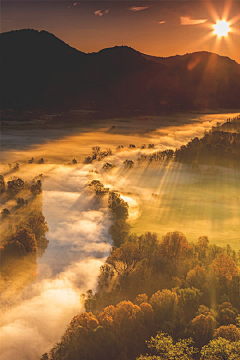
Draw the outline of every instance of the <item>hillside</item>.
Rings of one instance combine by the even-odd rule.
[[[145,55],[125,46],[111,48],[102,50],[97,53],[86,54],[71,47],[53,35],[45,31],[39,31],[26,29],[0,34],[1,62],[1,100],[2,108],[67,108],[90,109],[95,110],[150,113],[156,113],[168,110],[192,110],[226,108],[239,108],[240,78],[240,65],[231,59],[207,52],[200,52],[166,58],[158,58]]]

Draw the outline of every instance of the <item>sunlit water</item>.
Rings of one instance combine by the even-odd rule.
[[[224,121],[235,114],[195,115],[193,124],[163,127],[151,133],[145,131],[150,125],[157,127],[157,123],[142,123],[138,128],[136,121],[127,123],[113,122],[109,126],[117,124],[116,130],[112,132],[103,127],[97,131],[80,132],[55,140],[48,133],[48,140],[44,141],[44,131],[39,134],[41,141],[37,144],[37,136],[33,140],[30,133],[15,134],[11,148],[11,133],[3,134],[2,141],[6,148],[2,155],[2,169],[7,169],[7,162],[19,161],[20,169],[17,175],[28,181],[41,172],[43,176],[43,212],[49,227],[49,245],[43,257],[38,259],[38,267],[36,281],[19,292],[11,299],[9,307],[1,317],[2,327],[1,360],[34,360],[50,349],[55,342],[59,340],[71,318],[78,312],[82,311],[81,294],[89,289],[95,288],[99,270],[110,250],[111,242],[108,232],[111,221],[107,207],[107,199],[97,199],[85,186],[90,179],[100,179],[104,185],[121,192],[123,197],[129,204],[130,222],[133,232],[141,233],[147,231],[156,232],[160,237],[169,231],[176,230],[182,231],[190,241],[196,241],[199,236],[208,235],[211,242],[221,245],[230,243],[235,249],[239,248],[240,220],[240,174],[230,169],[219,169],[219,174],[206,176],[204,166],[201,173],[192,173],[189,167],[176,164],[163,165],[159,164],[145,164],[126,171],[122,164],[125,159],[136,159],[140,153],[139,149],[128,150],[128,144],[133,143],[137,146],[154,142],[156,150],[162,150],[169,147],[176,148],[196,136],[202,136],[205,129],[208,129],[218,121]],[[83,158],[91,153],[91,147],[98,145],[102,148],[110,147],[114,150],[113,155],[107,159],[90,165],[82,165]],[[108,173],[102,172],[102,164],[107,161],[117,164],[116,169]],[[45,165],[27,164],[27,158],[45,157]],[[116,152],[115,147],[122,144],[126,147],[122,150]],[[73,157],[81,161],[76,165],[70,164]],[[98,174],[88,172],[96,169]]]

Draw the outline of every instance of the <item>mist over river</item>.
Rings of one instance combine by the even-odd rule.
[[[56,138],[56,131],[32,130],[4,130],[2,134],[2,158],[1,171],[7,181],[13,176],[17,176],[27,181],[42,173],[43,190],[42,195],[42,210],[49,228],[47,235],[49,242],[48,247],[42,257],[37,258],[37,270],[35,280],[21,289],[17,289],[12,298],[7,290],[2,293],[1,336],[1,360],[37,360],[59,340],[72,317],[85,309],[80,295],[91,289],[95,289],[100,266],[103,264],[111,249],[111,239],[108,232],[112,222],[108,209],[107,197],[98,198],[86,186],[89,180],[97,179],[112,190],[118,190],[123,198],[129,205],[129,219],[132,231],[140,234],[147,231],[156,232],[160,237],[169,231],[177,230],[183,232],[189,241],[197,241],[198,237],[204,235],[208,236],[211,243],[222,245],[229,243],[237,251],[240,245],[240,171],[219,167],[215,174],[208,174],[206,166],[202,166],[202,173],[191,173],[190,166],[173,163],[166,165],[160,163],[135,165],[134,169],[126,169],[122,162],[127,159],[136,160],[141,152],[140,145],[155,144],[154,149],[145,149],[145,153],[170,148],[174,149],[188,142],[191,138],[200,137],[214,125],[238,114],[228,114],[186,115],[179,115],[179,126],[170,124],[172,117],[165,117],[165,123],[161,117],[151,118],[148,122],[145,118],[138,119],[109,119],[92,129],[86,127],[73,129],[66,135],[60,130]],[[102,150],[110,147],[114,153],[101,161],[96,161],[91,164],[83,164],[84,158],[91,154],[93,146],[100,146]],[[20,169],[15,173],[8,172],[8,163],[20,163]],[[103,171],[102,166],[107,162],[115,164],[116,168],[109,172]],[[28,163],[28,159],[33,158],[44,158],[45,164]],[[8,204],[2,204],[1,209],[13,206],[10,199]],[[118,145],[125,146],[119,150],[115,150]],[[134,144],[136,148],[129,148],[129,144]],[[73,158],[77,159],[77,164],[72,163]]]

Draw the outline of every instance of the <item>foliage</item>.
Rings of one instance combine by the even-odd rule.
[[[9,180],[7,183],[7,190],[8,194],[13,195],[17,193],[23,189],[24,187],[24,181],[22,179],[18,178],[12,180]]]
[[[195,342],[198,347],[201,347],[206,344],[212,339],[214,331],[217,328],[218,324],[217,322],[211,314],[200,314],[193,319],[190,324],[191,332],[193,338]]]
[[[232,304],[228,302],[223,302],[225,303],[220,304],[218,308],[218,314],[217,318],[220,325],[236,324],[236,319],[238,312],[239,311],[235,308],[234,308]]]
[[[101,267],[96,292],[88,291],[85,300],[85,308],[94,319],[96,327],[89,332],[86,325],[77,321],[78,325],[74,333],[68,332],[52,353],[52,359],[79,359],[94,360],[100,358],[111,360],[131,360],[138,356],[138,360],[152,359],[181,359],[208,360],[228,359],[228,357],[216,357],[221,351],[236,360],[239,331],[237,326],[240,308],[232,305],[238,293],[238,255],[229,247],[221,247],[210,245],[207,237],[203,236],[199,238],[196,244],[189,244],[183,233],[175,232],[167,233],[160,241],[156,234],[146,233],[140,236],[124,234],[124,242],[119,242],[112,250],[105,264]],[[117,219],[115,211],[119,203],[125,205],[119,194],[109,192],[109,207],[112,212],[116,227],[125,221],[125,217]],[[152,340],[148,343],[150,354],[139,356],[147,353],[145,341],[152,336]],[[193,348],[193,340],[195,345],[198,349]],[[159,331],[158,337],[154,338]]]
[[[214,338],[218,338],[219,337],[224,338],[231,342],[235,342],[240,341],[240,331],[235,325],[231,324],[226,326],[225,325],[221,326],[214,331],[214,335],[213,336]]]
[[[26,228],[22,228],[18,230],[16,234],[12,236],[12,237],[3,248],[2,258],[3,262],[7,261],[10,257],[15,256],[19,257],[20,256],[32,255],[36,255],[38,250],[36,238],[34,234],[32,233],[31,229]]]
[[[100,161],[104,158],[108,156],[112,155],[112,150],[109,148],[108,147],[105,151],[101,151],[101,148],[98,146],[94,147],[92,147],[92,155],[85,158],[85,163],[90,164],[88,163],[92,163],[95,160]]]
[[[164,289],[162,291],[158,291],[154,294],[152,296],[149,301],[155,311],[156,321],[160,324],[165,321],[169,321],[173,322],[176,316],[178,301],[178,297],[176,293],[170,290]]]
[[[199,289],[193,287],[191,288],[178,288],[177,287],[176,292],[178,296],[179,306],[181,314],[181,318],[183,323],[185,322],[187,323],[192,319],[198,308],[199,307],[201,298],[203,294],[201,293]]]
[[[35,235],[37,240],[40,240],[41,237],[44,237],[49,230],[47,223],[44,216],[42,215],[33,215],[35,216],[30,216],[27,221],[27,227],[30,228]]]
[[[234,260],[229,256],[227,254],[221,253],[216,257],[212,263],[212,270],[214,275],[219,283],[231,282],[234,276],[238,275],[239,271],[238,267]]]
[[[184,257],[190,248],[188,244],[187,240],[184,234],[176,231],[174,232],[170,232],[166,234],[163,238],[161,245],[161,249],[162,255],[168,258],[169,259],[178,259]]]
[[[37,180],[37,182],[33,182],[33,183],[30,188],[31,193],[35,196],[41,193],[42,191],[42,185],[41,180]]]
[[[119,193],[112,191],[109,194],[108,202],[108,206],[111,211],[113,216],[115,220],[126,219],[128,216],[128,205],[121,197]]]
[[[109,171],[115,168],[117,166],[115,165],[110,163],[106,163],[103,165],[103,169],[106,171]]]
[[[164,360],[162,359],[171,360],[190,360],[194,358],[194,354],[197,352],[194,348],[192,339],[179,340],[179,341],[175,343],[172,338],[172,337],[167,334],[163,333],[158,333],[155,338],[151,337],[151,340],[147,342],[148,347],[151,351],[153,355],[149,355],[143,356],[138,357],[137,360]]]
[[[123,163],[125,167],[125,168],[129,168],[129,169],[133,168],[134,164],[134,161],[132,160],[126,159]]]
[[[0,193],[3,193],[5,190],[6,186],[5,182],[4,177],[3,175],[0,175]]]
[[[44,253],[46,248],[47,248],[49,242],[50,241],[46,239],[46,234],[49,230],[44,216],[42,215],[35,215],[29,217],[26,224],[28,228],[30,228],[35,235],[37,241],[38,249],[38,254],[40,257]]]
[[[192,164],[192,169],[194,170],[200,171],[199,164],[206,164],[210,165],[209,172],[215,172],[213,165],[223,165],[229,167],[239,165],[240,153],[240,133],[235,130],[239,130],[239,117],[216,127],[214,127],[201,138],[196,137],[190,140],[187,144],[182,146],[174,151],[170,149],[159,151],[149,154],[142,154],[138,159],[139,164],[144,161],[168,161],[172,160]]]
[[[22,198],[18,198],[17,201],[17,205],[20,207],[25,205],[25,200]]]
[[[10,209],[4,208],[1,212],[1,214],[3,218],[7,217],[12,213],[8,210]]]
[[[120,220],[116,220],[112,226],[110,228],[110,233],[113,241],[113,245],[116,247],[118,247],[126,241],[130,228],[130,226],[126,221],[125,219],[118,219]]]
[[[201,351],[201,356],[200,360],[239,360],[240,348],[240,342],[230,342],[226,339],[224,339],[220,337],[220,338],[215,339],[210,341],[208,345],[204,346]]]
[[[94,192],[95,190],[95,194],[101,196],[107,194],[109,191],[109,189],[104,187],[104,185],[98,180],[93,180],[87,185],[92,189],[93,189]]]

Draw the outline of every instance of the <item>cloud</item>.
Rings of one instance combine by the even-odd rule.
[[[187,16],[182,16],[181,15],[180,20],[181,25],[197,25],[202,24],[208,21],[208,19],[191,19],[191,17]]]
[[[158,24],[165,24],[167,22],[165,21],[159,21]]]
[[[132,6],[127,8],[128,10],[136,12],[137,11],[145,10],[149,8],[149,6]]]
[[[108,9],[104,11],[100,10],[98,10],[94,12],[95,16],[100,16],[101,17],[105,14],[106,14],[111,10],[109,9]]]

